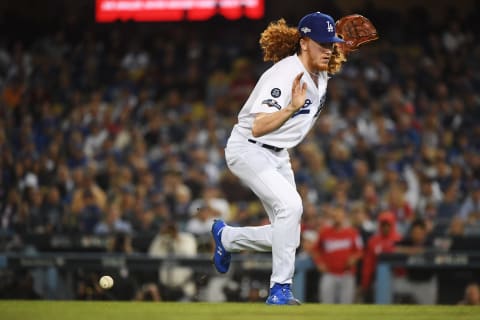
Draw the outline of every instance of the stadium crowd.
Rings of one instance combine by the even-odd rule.
[[[180,231],[193,235],[200,252],[209,252],[208,240],[212,220],[220,216],[232,225],[263,224],[267,219],[256,197],[239,183],[225,167],[223,149],[236,115],[266,65],[262,61],[257,37],[266,25],[264,21],[241,21],[230,24],[222,20],[214,31],[206,26],[181,24],[159,27],[153,32],[141,26],[115,24],[96,33],[89,30],[74,36],[65,31],[46,34],[31,42],[13,39],[0,44],[0,236],[4,239],[19,239],[28,234],[155,234],[173,223]],[[363,238],[364,247],[375,232],[380,212],[392,212],[399,237],[406,237],[413,221],[422,220],[429,234],[480,236],[480,51],[477,31],[467,28],[476,17],[461,17],[452,12],[440,22],[429,23],[420,11],[395,18],[405,26],[407,36],[388,26],[383,11],[369,11],[368,17],[385,25],[379,41],[351,55],[340,74],[330,79],[326,107],[306,142],[291,152],[297,184],[304,200],[303,239],[314,243],[319,229],[328,224],[336,207],[343,208],[347,218]],[[1,251],[13,250],[11,242],[3,240]]]

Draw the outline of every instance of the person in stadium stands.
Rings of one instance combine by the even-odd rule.
[[[374,278],[378,255],[385,253],[394,252],[396,243],[401,240],[401,236],[396,229],[395,217],[393,213],[388,211],[384,211],[378,215],[378,224],[377,233],[369,238],[363,259],[363,263],[361,279],[361,287],[365,298],[369,299],[372,292],[372,285]]]
[[[149,246],[148,254],[153,257],[166,257],[171,256],[194,257],[197,255],[197,243],[195,237],[191,234],[187,232],[182,232],[178,230],[178,226],[175,222],[171,221],[164,224]],[[193,277],[193,269],[190,267],[182,267],[165,263],[159,268],[160,294],[163,300],[180,300],[187,301],[192,300],[196,292],[196,286]]]
[[[480,285],[476,283],[471,283],[466,286],[465,291],[464,297],[460,302],[459,300],[458,304],[463,305],[480,305]]]
[[[408,299],[412,298],[414,303],[419,304],[426,304],[431,305],[436,303],[437,299],[437,293],[438,289],[437,278],[434,272],[429,269],[412,269],[404,268],[402,273],[398,268],[393,279],[392,287],[394,296],[400,299],[404,298]],[[417,219],[412,222],[407,237],[396,244],[394,252],[405,254],[409,256],[422,254],[428,249],[433,247],[432,239],[429,235],[425,221],[421,219]]]
[[[475,181],[472,185],[466,198],[463,202],[459,210],[459,211],[458,215],[465,221],[467,221],[470,215],[471,214],[475,212],[480,212],[480,181]]]
[[[130,222],[123,219],[122,216],[122,210],[118,203],[111,203],[107,205],[107,211],[104,218],[101,222],[97,223],[94,229],[94,233],[99,235],[106,234],[118,233],[118,232],[130,234],[132,231],[132,226]]]

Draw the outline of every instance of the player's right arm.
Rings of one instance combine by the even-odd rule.
[[[297,111],[304,105],[306,97],[306,83],[301,84],[300,80],[303,75],[303,71],[295,77],[292,85],[291,96],[292,97],[290,103],[285,107],[276,112],[270,113],[258,113],[255,118],[252,128],[252,135],[255,137],[260,137],[274,131],[279,128]]]

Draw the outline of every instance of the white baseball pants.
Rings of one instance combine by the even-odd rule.
[[[292,283],[295,261],[295,252],[300,243],[300,221],[303,210],[301,197],[297,192],[289,155],[287,150],[276,152],[252,143],[234,130],[225,150],[227,165],[233,173],[259,197],[268,215],[271,224],[257,227],[225,227],[222,233],[222,243],[227,251],[234,252],[248,250],[267,252],[272,251],[272,273],[270,281],[270,287],[275,283]]]

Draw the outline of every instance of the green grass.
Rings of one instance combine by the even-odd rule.
[[[189,320],[204,320],[208,319],[217,320],[280,320],[284,319],[293,320],[319,319],[324,320],[373,320],[377,319],[388,320],[419,320],[423,319],[446,320],[476,320],[480,319],[480,307],[456,306],[418,306],[396,305],[385,306],[369,305],[335,305],[305,304],[299,307],[267,306],[263,304],[241,303],[196,303],[108,302],[51,301],[23,301],[5,300],[0,302],[0,320],[49,320],[53,319],[72,320],[76,319],[87,320],[107,319],[112,320],[168,320],[172,319]]]

